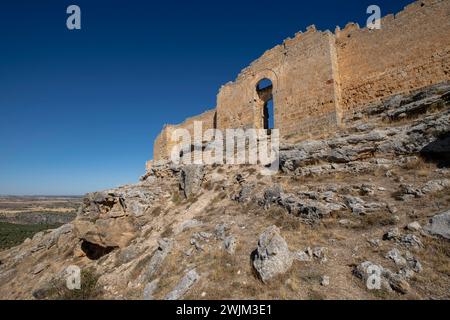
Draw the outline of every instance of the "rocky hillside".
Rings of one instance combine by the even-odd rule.
[[[450,299],[450,83],[423,89],[408,96],[396,96],[379,104],[365,107],[345,120],[346,129],[320,140],[310,140],[291,145],[282,145],[280,172],[273,176],[262,176],[257,166],[178,166],[162,163],[152,169],[136,184],[87,195],[75,221],[57,229],[39,233],[19,246],[0,253],[0,297],[10,299],[68,299],[72,298],[111,299]],[[82,290],[70,291],[64,287],[65,270],[70,264],[82,268]],[[375,284],[378,289],[368,290]]]

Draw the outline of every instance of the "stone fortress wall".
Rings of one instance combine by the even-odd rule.
[[[205,112],[199,115],[186,119],[183,123],[176,125],[165,125],[163,129],[156,139],[154,143],[154,161],[169,159],[172,148],[178,141],[172,141],[171,137],[174,130],[181,128],[187,129],[193,138],[194,132],[194,121],[202,121],[202,130],[214,129],[216,126],[215,122],[216,120],[216,112],[214,109]],[[148,165],[151,166],[150,162]]]
[[[216,108],[189,119],[178,125],[166,125],[155,141],[154,148],[154,161],[169,159],[171,146],[177,142],[171,142],[171,132],[177,128],[185,128],[192,131],[194,121],[203,121],[203,129],[250,128],[264,128],[264,109],[268,100],[273,99],[274,111],[274,128],[279,129],[281,141],[292,142],[336,131],[341,126],[343,117],[362,108],[397,94],[404,94],[429,85],[450,80],[450,0],[421,0],[411,4],[398,14],[385,16],[381,22],[382,30],[370,30],[349,22],[343,30],[336,28],[335,33],[318,31],[312,25],[303,33],[299,33],[266,52],[242,71],[234,82],[230,82],[221,87],[218,94]],[[273,85],[263,92],[256,90],[261,79],[269,79]]]

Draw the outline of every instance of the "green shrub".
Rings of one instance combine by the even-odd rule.
[[[31,238],[38,232],[59,227],[61,224],[35,224],[31,225],[15,224],[4,222],[0,222],[0,250],[7,249],[16,246],[20,244],[27,238]]]

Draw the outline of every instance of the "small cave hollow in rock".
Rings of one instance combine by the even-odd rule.
[[[89,259],[93,260],[97,260],[113,251],[116,247],[104,247],[100,245],[84,240],[83,240],[81,245],[81,249],[86,255]]]

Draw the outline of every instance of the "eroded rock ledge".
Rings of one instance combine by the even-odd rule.
[[[381,297],[448,298],[449,276],[448,269],[450,189],[450,173],[448,168],[450,123],[449,84],[442,84],[408,96],[396,97],[353,115],[346,122],[346,127],[332,137],[282,146],[280,172],[274,176],[261,176],[258,166],[174,166],[164,162],[154,165],[138,183],[87,195],[74,221],[57,229],[39,233],[19,246],[0,252],[0,295],[5,298],[56,299],[68,265],[76,265],[95,278],[95,298],[131,299],[234,298],[283,298],[291,299],[326,298],[372,298]],[[381,270],[381,291],[367,290],[368,269],[374,266]],[[428,276],[440,281],[427,281]]]

